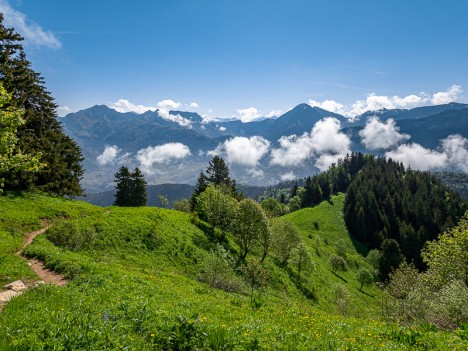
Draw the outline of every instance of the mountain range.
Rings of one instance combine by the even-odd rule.
[[[149,184],[174,183],[194,184],[198,173],[205,169],[213,154],[217,153],[226,156],[233,176],[240,183],[255,185],[266,185],[295,177],[302,177],[316,173],[320,167],[318,160],[336,158],[344,152],[359,151],[383,155],[390,147],[369,150],[361,134],[370,117],[378,116],[380,125],[393,129],[393,135],[400,135],[399,143],[417,143],[422,147],[436,152],[441,140],[451,135],[457,134],[464,138],[468,138],[468,104],[451,103],[446,105],[428,106],[411,109],[387,109],[367,112],[353,119],[306,104],[299,105],[277,118],[268,118],[246,123],[239,121],[207,121],[195,112],[154,110],[139,114],[131,112],[121,113],[104,105],[98,105],[68,115],[60,119],[66,132],[77,141],[83,152],[85,173],[82,183],[87,192],[105,191],[113,188],[113,175],[122,163],[130,167],[143,166]],[[326,117],[333,117],[333,122],[329,119],[328,124],[322,123]],[[271,159],[276,149],[276,163]],[[280,160],[292,156],[296,158],[291,160]],[[398,147],[398,139],[391,147]],[[376,134],[375,138],[385,137]],[[320,120],[321,128],[317,127]]]

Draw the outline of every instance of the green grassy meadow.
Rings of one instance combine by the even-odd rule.
[[[76,251],[56,246],[43,233],[24,251],[27,256],[40,258],[49,267],[71,279],[67,286],[44,285],[31,289],[8,303],[0,315],[0,350],[257,350],[467,350],[468,342],[461,333],[437,331],[429,326],[416,329],[382,321],[379,310],[379,289],[375,286],[365,287],[361,293],[355,276],[359,267],[371,267],[358,252],[363,249],[348,236],[342,217],[344,195],[338,195],[318,206],[297,211],[285,216],[299,227],[304,241],[312,255],[316,267],[300,285],[296,281],[294,268],[282,269],[273,257],[268,257],[264,264],[270,274],[269,285],[257,304],[253,305],[247,292],[231,293],[214,289],[200,281],[204,261],[214,246],[189,214],[166,209],[147,207],[138,208],[96,207],[83,202],[37,195],[22,194],[0,196],[0,282],[5,284],[16,279],[35,279],[26,262],[13,254],[21,247],[23,234],[40,228],[44,218],[56,226],[63,222],[70,222],[82,231],[91,229],[95,236],[91,245]],[[348,271],[332,273],[327,263],[338,242],[346,246]],[[335,298],[337,285],[347,291],[347,300],[338,305]],[[235,254],[237,248],[228,235],[227,249]]]

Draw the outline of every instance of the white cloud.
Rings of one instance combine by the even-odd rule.
[[[377,95],[374,93],[372,93],[367,96],[366,100],[358,100],[352,105],[350,110],[346,115],[354,116],[362,114],[367,111],[375,111],[383,109],[407,109],[416,107],[420,106],[428,101],[426,94],[422,93],[418,96],[413,94],[403,97],[395,96],[387,96]]]
[[[194,108],[199,108],[199,104],[195,102],[191,102],[189,105],[189,107]]]
[[[220,128],[219,126],[219,130],[223,132],[226,131],[226,127],[221,126]]]
[[[172,100],[168,99],[167,100],[163,100],[158,102],[157,105],[160,109],[164,109],[168,110],[172,109],[172,110],[180,108],[181,104],[182,105],[180,102],[176,102]]]
[[[57,109],[58,114],[61,118],[62,117],[71,112],[71,109],[67,106],[58,106]]]
[[[406,166],[410,166],[415,169],[423,170],[428,170],[430,169],[444,167],[447,161],[447,156],[444,152],[440,152],[428,149],[416,143],[407,144],[401,145],[396,149],[388,152],[384,155],[388,158],[391,158],[396,161],[401,162]]]
[[[107,145],[104,150],[102,154],[98,155],[96,159],[99,165],[103,166],[109,164],[113,164],[116,159],[118,154],[121,150],[115,145],[111,146]]]
[[[211,156],[215,155],[226,154],[228,162],[253,167],[257,165],[261,158],[267,154],[270,146],[270,142],[262,137],[258,136],[254,136],[249,138],[245,137],[235,137],[227,140],[222,144],[221,144],[214,150],[208,152]]]
[[[181,126],[186,127],[190,129],[192,128],[192,121],[183,117],[179,114],[174,115],[170,113],[170,110],[161,108],[157,110],[158,115],[162,118],[166,120],[174,122],[180,125]]]
[[[128,100],[124,99],[120,99],[116,102],[114,102],[109,105],[108,106],[118,112],[122,113],[133,112],[138,114],[142,114],[150,110],[151,111],[155,111],[156,107],[147,106],[134,104]]]
[[[337,163],[339,159],[343,159],[346,157],[346,153],[341,153],[343,154],[324,154],[318,157],[314,164],[318,169],[322,172],[326,171],[332,164],[333,163]]]
[[[296,179],[296,176],[293,171],[290,171],[286,173],[280,175],[280,179],[283,181],[287,181]]]
[[[453,85],[446,91],[435,93],[432,97],[431,102],[435,105],[446,104],[457,100],[459,94],[463,93],[462,92],[461,86],[457,85]]]
[[[464,138],[460,135],[451,135],[441,141],[442,149],[447,156],[449,165],[458,169],[464,172],[468,173],[468,139]]]
[[[283,166],[295,166],[300,164],[310,158],[317,158],[317,167],[321,168],[331,160],[345,155],[350,152],[350,146],[351,142],[348,136],[340,132],[341,124],[339,120],[331,117],[327,117],[317,122],[312,129],[310,133],[305,133],[298,137],[296,135],[284,136],[279,139],[280,147],[271,151],[271,164]]]
[[[263,178],[264,176],[264,171],[260,169],[258,169],[252,168],[247,171],[247,174],[251,176],[251,178]]]
[[[167,164],[174,160],[179,160],[185,158],[191,154],[189,147],[181,143],[175,142],[177,143],[169,143],[157,146],[150,146],[144,149],[139,150],[137,154],[137,159],[139,162],[142,169],[143,170],[148,173],[153,173],[152,168],[153,164]]]
[[[435,93],[432,95],[422,92],[401,97],[397,95],[393,96],[378,95],[374,92],[367,95],[365,99],[356,101],[348,107],[334,100],[325,100],[323,101],[309,100],[309,105],[319,107],[328,111],[341,114],[350,118],[360,115],[368,111],[377,111],[383,109],[409,109],[426,105],[431,104],[435,105],[444,104],[457,100],[462,91],[461,86],[457,85],[452,85],[448,90]]]
[[[282,110],[273,110],[269,112],[266,116],[268,118],[277,117],[282,115]]]
[[[345,106],[333,100],[326,100],[321,102],[313,100],[309,100],[309,105],[312,107],[318,107],[325,110],[336,113],[344,115],[348,114],[347,113],[347,109],[346,111]]]
[[[248,107],[250,108],[241,109],[237,110],[240,120],[244,123],[251,122],[260,117],[259,111],[254,107]]]
[[[61,43],[51,30],[46,31],[36,23],[28,19],[26,15],[12,8],[6,0],[0,0],[0,11],[4,16],[4,26],[8,28],[12,27],[20,34],[24,37],[26,43],[36,47],[45,46],[53,49],[57,49],[61,47]]]
[[[396,126],[396,122],[390,118],[385,122],[381,122],[379,118],[374,116],[367,120],[365,127],[359,132],[361,138],[367,149],[387,149],[392,148],[411,137],[408,135],[399,133],[399,127]]]

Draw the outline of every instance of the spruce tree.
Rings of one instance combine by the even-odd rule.
[[[138,167],[137,167],[131,175],[132,187],[133,188],[132,205],[136,207],[142,206],[146,206],[147,200],[147,191],[146,189],[147,183],[142,173]]]
[[[233,188],[233,182],[229,175],[229,169],[226,164],[222,157],[216,155],[210,161],[206,171],[209,183],[216,186],[220,186],[224,185],[228,188]],[[232,191],[236,191],[234,184],[234,190]]]
[[[133,201],[132,198],[133,183],[132,179],[132,175],[126,166],[121,166],[119,170],[115,175],[116,188],[115,199],[114,205],[119,206],[132,206]]]
[[[80,179],[83,173],[81,163],[83,159],[81,151],[77,144],[71,138],[64,134],[62,126],[57,120],[56,105],[50,93],[45,89],[43,77],[32,69],[21,44],[23,38],[12,29],[5,28],[3,24],[3,17],[0,13],[0,78],[6,90],[10,92],[12,97],[9,105],[23,110],[25,123],[18,128],[17,135],[19,141],[18,146],[25,154],[42,154],[41,161],[46,165],[38,172],[29,172],[22,170],[12,170],[2,173],[0,177],[5,179],[5,189],[16,189],[20,190],[37,189],[56,194],[74,196],[81,195],[83,191],[80,185]]]

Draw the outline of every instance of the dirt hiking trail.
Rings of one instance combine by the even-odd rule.
[[[40,221],[44,228],[32,232],[26,233],[23,238],[23,244],[20,250],[15,253],[15,255],[23,259],[27,260],[29,266],[39,278],[39,280],[29,280],[24,282],[20,281],[16,281],[6,285],[5,286],[6,291],[0,288],[0,312],[2,311],[4,304],[5,304],[14,297],[20,295],[29,288],[46,283],[58,286],[65,286],[69,281],[64,276],[50,270],[45,267],[44,263],[34,258],[30,259],[25,258],[22,253],[25,248],[32,243],[35,237],[43,233],[51,226],[47,220],[44,219]]]

